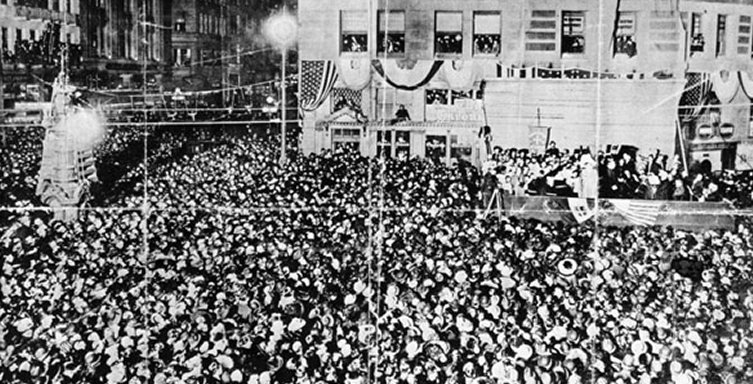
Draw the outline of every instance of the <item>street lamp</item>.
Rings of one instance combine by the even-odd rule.
[[[284,6],[282,11],[270,17],[266,22],[264,26],[264,35],[276,48],[280,49],[282,57],[281,64],[281,150],[280,163],[284,164],[286,160],[286,95],[285,88],[287,51],[295,42],[297,38],[297,22],[296,18],[287,12],[287,8]]]

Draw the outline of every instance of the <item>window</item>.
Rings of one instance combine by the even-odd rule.
[[[191,61],[191,48],[178,48],[173,50],[174,56],[174,62],[175,66],[186,66],[190,65]]]
[[[390,11],[388,14],[381,10],[378,15],[379,19],[379,27],[377,39],[377,48],[379,53],[396,54],[400,54],[405,53],[405,13],[401,11]]]
[[[461,55],[463,46],[462,19],[462,12],[437,12],[435,22],[435,53],[439,55]]]
[[[382,157],[391,157],[392,147],[392,131],[377,131],[377,156]]]
[[[501,17],[500,13],[494,12],[476,12],[474,15],[474,27],[473,39],[474,47],[474,55],[489,55],[494,56],[500,54],[501,38]]]
[[[556,49],[557,13],[553,10],[532,10],[530,22],[525,34],[525,48],[527,51],[548,52],[554,52]]]
[[[53,0],[52,5],[52,10],[55,11],[60,11],[60,1],[58,0]]]
[[[718,15],[717,20],[716,46],[716,55],[717,57],[726,55],[726,15]]]
[[[186,23],[184,18],[178,18],[175,23],[175,24],[174,28],[176,32],[185,32],[186,28]]]
[[[15,35],[17,43],[23,39],[23,34],[22,29],[16,29],[16,35]]]
[[[31,41],[35,41],[36,39],[36,31],[32,29],[29,32],[29,40]]]
[[[585,52],[585,12],[579,11],[563,11],[562,18],[562,26],[561,49],[563,54],[580,54]]]
[[[751,104],[749,108],[750,113],[749,118],[749,131],[748,135],[749,137],[753,137],[753,104]]]
[[[402,158],[407,160],[410,156],[410,131],[395,131],[395,155],[398,159]]]
[[[705,43],[704,38],[702,32],[702,15],[699,13],[693,13],[691,17],[690,34],[690,38],[691,42],[690,47],[690,53],[699,52],[703,52]]]
[[[630,57],[637,55],[637,48],[635,40],[635,28],[636,16],[634,12],[620,12],[619,15],[617,29],[615,39],[615,54],[625,54]]]
[[[471,161],[472,157],[472,145],[465,143],[460,142],[457,135],[451,135],[451,152],[450,157],[453,159]]]
[[[341,52],[346,53],[360,53],[367,52],[368,46],[368,14],[364,11],[341,11]]]
[[[0,37],[2,40],[2,48],[3,54],[8,48],[8,28],[4,27],[2,27],[1,37]]]
[[[739,17],[738,30],[737,53],[741,55],[749,55],[751,51],[751,38],[751,16],[740,15]]]
[[[436,162],[440,162],[444,163],[446,161],[447,153],[447,136],[443,135],[427,135],[425,143],[425,156],[430,159]]]
[[[360,147],[360,143],[361,131],[359,128],[335,128],[332,135],[333,149],[337,150],[341,149],[355,151],[359,151]]]

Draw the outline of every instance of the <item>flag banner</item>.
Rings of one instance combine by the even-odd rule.
[[[362,91],[358,91],[346,88],[334,88],[331,94],[332,100],[332,112],[335,112],[343,108],[348,107],[352,109],[356,108],[360,111],[362,104]]]
[[[620,227],[635,226],[671,226],[677,229],[696,231],[706,231],[712,229],[735,229],[735,216],[740,213],[726,203],[671,201],[614,199],[599,199],[597,204],[596,199],[592,199],[542,196],[523,196],[505,195],[503,198],[506,215],[549,222],[559,222],[584,224],[598,219],[599,225]]]
[[[432,61],[418,61],[413,68],[399,68],[396,60],[385,60],[384,64],[379,60],[373,60],[372,65],[375,70],[380,76],[384,78],[389,85],[395,88],[403,90],[415,90],[420,88],[429,83],[435,76],[443,65],[444,61],[440,60]]]
[[[695,120],[701,113],[706,103],[712,85],[709,73],[693,72],[689,72],[686,76],[687,81],[682,95],[680,99],[680,104],[682,107],[678,109],[680,120],[686,122]]]
[[[592,218],[595,214],[595,210],[593,206],[594,201],[593,199],[577,198],[567,198],[568,205],[575,220],[580,224],[585,222]]]
[[[652,226],[656,224],[663,202],[659,201],[624,200],[623,200],[613,199],[607,201],[613,205],[615,211],[621,215],[629,222],[636,225],[648,226]]]
[[[338,77],[336,66],[332,61],[316,60],[318,61],[301,61],[301,67],[300,100],[301,108],[305,111],[313,111],[318,109],[331,92]]]
[[[564,72],[565,77],[569,79],[589,79],[593,77],[594,73],[594,72],[589,71],[575,68],[576,69],[566,69]]]
[[[529,149],[534,153],[543,153],[546,149],[546,145],[548,144],[549,134],[551,128],[543,126],[529,126]]]

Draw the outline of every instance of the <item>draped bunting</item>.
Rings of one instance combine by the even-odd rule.
[[[720,72],[715,71],[711,75],[712,88],[721,103],[726,104],[731,102],[737,93],[739,86],[739,80],[738,76],[734,76],[732,73],[728,72],[727,79],[725,80]]]
[[[748,98],[753,100],[753,79],[751,79],[749,73],[740,71],[738,74],[739,83],[741,88],[744,93]]]
[[[445,63],[438,75],[439,81],[446,83],[449,89],[460,90],[465,90],[473,88],[475,82],[481,79],[481,70],[477,63],[473,61],[468,62],[454,61],[455,62]]]
[[[373,60],[372,65],[376,72],[386,80],[389,85],[395,88],[403,90],[415,90],[429,83],[435,76],[442,66],[443,61],[418,61],[412,69],[402,69],[398,67],[397,61],[393,60],[386,60],[384,66],[380,60]]]
[[[338,63],[337,67],[340,81],[344,87],[354,90],[362,90],[368,86],[371,81],[371,68],[368,59],[341,59]]]

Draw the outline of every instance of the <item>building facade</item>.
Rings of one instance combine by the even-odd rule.
[[[249,41],[246,29],[252,4],[250,0],[192,0],[179,2],[172,9],[173,28],[172,33],[172,58],[173,72],[176,86],[189,89],[226,88],[242,83],[241,56],[249,49]]]
[[[78,64],[80,37],[80,28],[78,24],[79,6],[78,0],[1,0],[0,5],[0,45],[2,49],[4,101],[14,100],[41,101],[44,97],[44,89],[36,79],[41,78],[52,80],[59,70],[59,65],[64,44],[68,44],[69,58],[73,59],[69,64]]]
[[[682,152],[692,160],[709,160],[714,168],[750,169],[753,157],[753,129],[750,98],[753,94],[751,20],[753,13],[753,1],[633,0],[474,0],[461,2],[449,0],[374,0],[357,2],[342,0],[299,0],[300,101],[304,112],[303,150],[312,153],[345,145],[359,148],[365,154],[424,156],[448,162],[462,158],[475,163],[483,161],[486,152],[478,128],[488,124],[494,146],[538,149],[548,141],[555,141],[559,147],[602,149],[609,145],[634,145],[645,151]],[[402,105],[411,120],[396,116]]]
[[[97,88],[136,87],[142,80],[138,73],[143,71],[144,61],[147,61],[148,82],[161,83],[169,57],[171,40],[170,15],[173,0],[77,0],[82,4],[80,13],[82,50],[85,64],[89,72],[87,81],[89,86]]]

